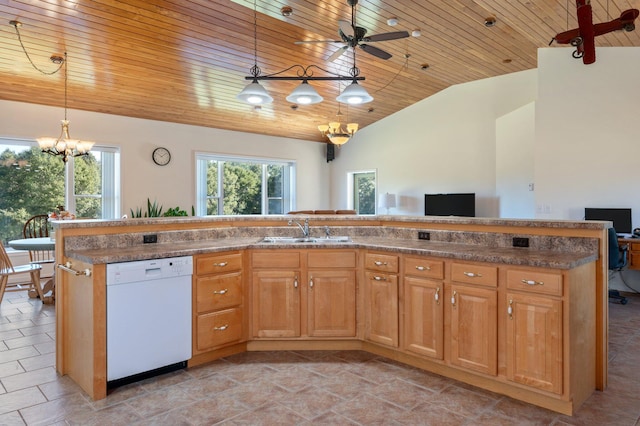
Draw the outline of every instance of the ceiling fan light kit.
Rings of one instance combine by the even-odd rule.
[[[362,104],[370,102],[373,100],[373,97],[361,86],[354,80],[350,85],[346,87],[343,91],[336,99],[339,102],[354,105]]]
[[[273,102],[273,98],[269,94],[264,87],[261,86],[255,78],[252,83],[248,84],[237,96],[237,99],[252,105],[260,105],[269,104]]]

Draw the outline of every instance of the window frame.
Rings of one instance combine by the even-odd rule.
[[[207,216],[208,199],[218,199],[217,215],[224,216],[224,167],[218,167],[217,174],[218,193],[216,197],[207,195],[207,167],[202,166],[210,161],[261,164],[261,215],[268,215],[277,213],[268,213],[269,203],[274,197],[270,197],[268,193],[268,165],[275,165],[284,166],[288,172],[284,177],[282,197],[275,197],[283,200],[283,214],[289,211],[295,210],[296,200],[296,181],[297,161],[290,159],[222,154],[198,151],[194,153],[195,171],[195,211],[197,216]]]
[[[378,191],[378,184],[377,169],[365,169],[361,170],[348,171],[346,179],[347,181],[347,208],[350,209],[356,210],[358,215],[369,215],[373,216],[378,214],[378,207],[377,203]],[[374,182],[374,213],[361,213],[359,210],[359,203],[356,203],[355,184],[356,175],[364,175],[367,174],[373,174]]]

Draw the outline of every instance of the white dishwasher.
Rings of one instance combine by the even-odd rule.
[[[186,367],[186,361],[191,358],[192,346],[192,283],[193,261],[191,256],[108,264],[106,268],[107,318],[107,374],[108,388],[128,383],[168,371]]]

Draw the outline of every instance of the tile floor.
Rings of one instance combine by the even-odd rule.
[[[58,377],[54,365],[54,308],[35,299],[29,299],[24,292],[6,293],[0,307],[0,425],[252,425],[368,425],[375,424],[398,425],[617,425],[640,426],[640,296],[631,296],[627,306],[610,303],[610,388],[604,392],[595,392],[574,417],[568,417],[469,386],[362,352],[280,352],[248,353],[232,356],[201,367],[175,372],[117,389],[104,400],[92,402],[68,377]]]

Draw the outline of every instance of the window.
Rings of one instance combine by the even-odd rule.
[[[61,205],[81,218],[99,218],[110,219],[119,217],[120,207],[119,154],[117,149],[94,145],[89,155],[69,159],[68,164],[69,173],[65,173],[65,167],[60,157],[42,153],[35,142],[20,140],[0,139],[0,238],[3,242],[22,237],[22,228],[27,219],[33,215],[49,213]]]
[[[212,215],[283,214],[294,209],[294,185],[295,161],[236,157],[230,157],[210,154],[198,153],[196,157],[196,211],[199,216]]]
[[[359,215],[374,215],[376,212],[376,171],[362,171],[360,172],[352,172],[348,174],[348,191],[350,198],[348,203],[350,207],[356,210]]]

